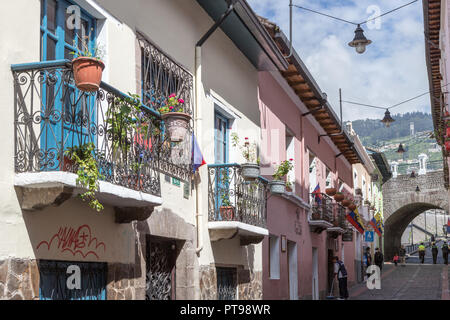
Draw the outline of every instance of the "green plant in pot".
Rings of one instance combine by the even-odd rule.
[[[77,169],[77,173],[78,177],[76,183],[88,190],[80,195],[83,201],[88,201],[91,208],[99,212],[104,209],[103,205],[96,199],[96,193],[99,188],[99,180],[103,178],[98,169],[97,162],[94,155],[95,147],[94,143],[86,143],[80,146],[76,146],[69,148],[65,151],[65,155],[74,162]]]
[[[229,221],[234,219],[234,211],[235,209],[230,200],[229,195],[229,189],[230,179],[227,171],[226,168],[222,174],[221,185],[219,188],[220,192],[220,197],[221,201],[219,210],[221,219],[224,220]]]
[[[248,136],[244,138],[244,143],[242,144],[239,137],[236,133],[232,133],[231,137],[232,139],[232,145],[240,150],[244,159],[247,163],[241,164],[242,170],[241,174],[244,179],[248,181],[253,181],[257,179],[260,175],[260,162],[257,156],[257,147],[256,143],[250,143]]]
[[[269,181],[270,190],[272,194],[281,194],[285,193],[286,189],[287,182],[284,180],[287,175],[293,168],[293,159],[289,160],[284,161],[275,169],[275,173],[273,175],[273,179],[270,183]]]

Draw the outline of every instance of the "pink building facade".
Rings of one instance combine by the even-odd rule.
[[[301,116],[309,111],[299,98],[294,95],[287,82],[278,74],[263,71],[259,75],[259,91],[261,119],[261,126],[267,142],[267,157],[272,160],[279,155],[279,161],[294,159],[294,171],[290,180],[294,184],[291,191],[282,196],[272,196],[268,199],[267,210],[267,223],[270,235],[263,240],[263,299],[323,299],[329,289],[329,260],[336,255],[344,261],[347,267],[349,285],[355,282],[355,235],[352,241],[342,242],[342,236],[323,230],[314,232],[310,226],[312,197],[311,193],[318,184],[322,193],[329,186],[335,186],[345,193],[353,195],[352,176],[352,166],[344,156],[336,157],[339,152],[329,137],[318,140],[318,136],[322,134],[320,125],[312,115]],[[275,161],[265,161],[273,166]],[[279,271],[275,265],[279,263]]]

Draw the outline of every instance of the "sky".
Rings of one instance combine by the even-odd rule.
[[[356,26],[342,22],[294,7],[293,12],[293,43],[295,49],[321,88],[328,96],[328,100],[339,116],[339,88],[342,89],[343,100],[385,107],[391,106],[400,102],[429,91],[425,55],[422,0],[380,18],[380,25],[362,25],[366,37],[374,42],[367,47],[365,54],[359,54],[347,44],[353,39]],[[294,0],[294,4],[358,23],[366,20],[377,13],[382,14],[411,1],[407,0]],[[247,0],[257,14],[267,18],[279,25],[285,34],[289,37],[289,0]],[[344,104],[344,121],[369,118],[382,119],[385,111],[376,109]],[[419,111],[430,113],[430,96],[426,95],[421,98],[392,109],[391,114]]]

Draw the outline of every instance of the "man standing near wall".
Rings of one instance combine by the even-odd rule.
[[[344,264],[336,255],[333,259],[334,265],[334,277],[337,277],[339,285],[339,292],[340,296],[339,300],[347,300],[349,296],[349,295],[347,287],[347,272]]]

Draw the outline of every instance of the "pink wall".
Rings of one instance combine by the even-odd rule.
[[[324,139],[319,145],[317,138],[319,134],[308,118],[301,117],[301,112],[269,72],[260,72],[259,77],[259,86],[261,121],[262,128],[269,130],[278,129],[280,133],[279,142],[272,141],[270,133],[266,136],[268,155],[273,155],[272,148],[276,148],[280,155],[280,160],[286,160],[286,147],[285,138],[286,126],[295,135],[296,185],[296,194],[309,204],[309,149],[319,160],[317,164],[317,181],[324,192],[326,181],[326,168],[332,171],[336,182],[338,177],[347,184],[346,189],[352,193],[352,171],[350,166],[344,164],[345,158],[341,156],[335,160],[335,153]],[[308,211],[299,207],[290,201],[277,196],[271,196],[268,201],[268,228],[271,235],[278,236],[285,235],[289,241],[297,242],[298,266],[298,289],[300,298],[307,298],[312,296],[312,247],[318,248],[319,282],[319,290],[324,296],[327,290],[328,254],[329,243],[326,230],[320,234],[310,232],[308,221]],[[263,299],[289,299],[288,258],[287,252],[280,252],[280,280],[269,279],[269,241],[267,237],[263,242]],[[354,242],[345,243],[345,259],[349,275],[349,281],[354,281]],[[341,257],[341,237],[338,237],[338,250],[332,253]],[[265,159],[272,161],[272,157],[266,155]],[[335,248],[334,244],[330,247]]]

